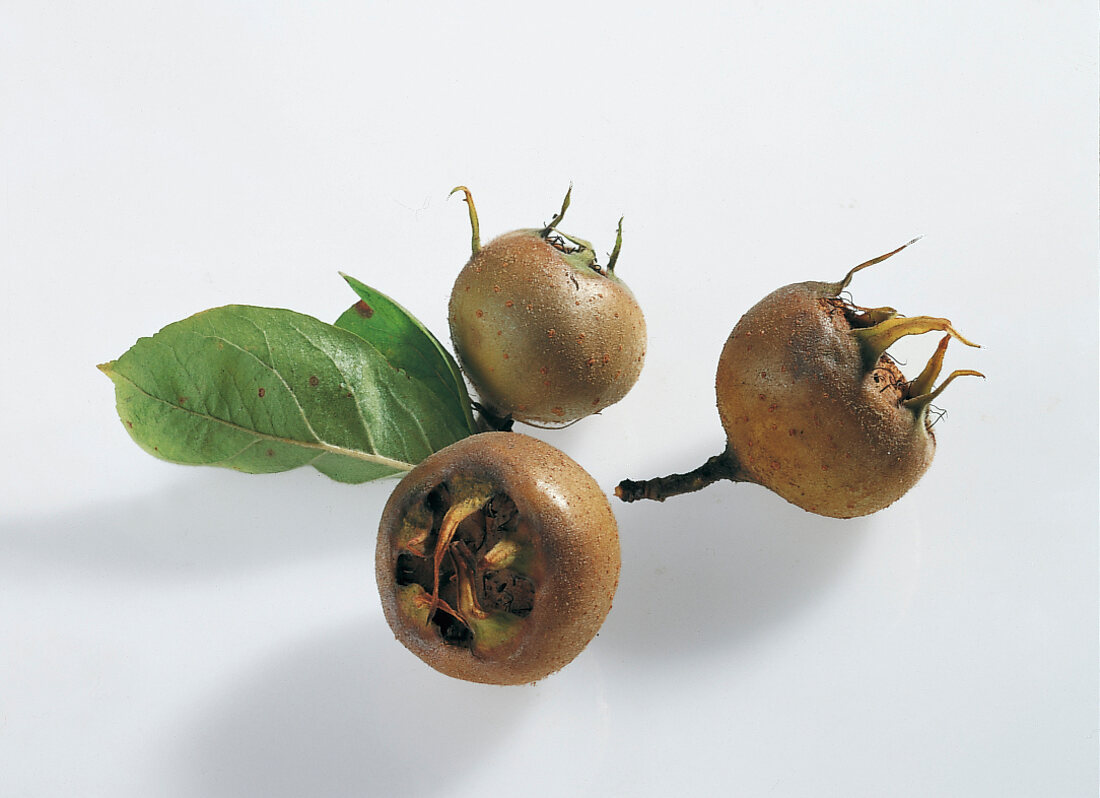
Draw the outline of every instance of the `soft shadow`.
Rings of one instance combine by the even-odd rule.
[[[105,571],[141,579],[185,578],[257,568],[368,546],[373,551],[379,516],[396,481],[389,479],[355,486],[339,484],[309,469],[261,477],[216,469],[180,469],[180,477],[168,489],[124,501],[98,504],[60,514],[0,522],[0,554],[6,561],[21,560],[29,566],[65,567],[100,573]]]
[[[210,797],[366,796],[442,794],[506,740],[538,698],[538,687],[496,687],[460,682],[433,672],[395,642],[388,630],[366,619],[308,641],[238,677],[200,708],[178,745],[176,765],[192,788],[186,794]]]
[[[867,519],[841,521],[810,515],[755,485],[719,483],[697,494],[672,498],[662,503],[641,501],[627,506],[612,499],[619,522],[623,554],[622,576],[614,607],[600,636],[605,645],[629,652],[631,662],[665,666],[667,658],[728,648],[780,625],[807,606],[811,606],[843,572],[872,529]]]

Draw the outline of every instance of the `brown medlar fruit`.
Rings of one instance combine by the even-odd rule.
[[[570,202],[571,187],[558,214],[544,228],[515,230],[481,246],[476,212],[469,190],[459,186],[468,204],[472,231],[472,256],[455,281],[449,304],[450,333],[458,359],[490,417],[509,418],[533,424],[565,424],[595,413],[622,399],[638,379],[646,351],[646,326],[642,311],[630,289],[613,273],[622,244],[622,219],[607,267],[600,267],[590,242],[556,231]]]
[[[562,452],[538,439],[512,432],[488,432],[468,437],[428,457],[406,475],[388,500],[381,519],[376,552],[376,575],[385,617],[398,640],[429,665],[447,675],[471,681],[498,684],[527,684],[557,671],[577,656],[597,633],[611,607],[619,576],[620,556],[617,526],[607,499],[590,475]]]
[[[727,438],[727,449],[693,472],[640,482],[624,480],[615,491],[625,502],[645,498],[659,499],[700,488],[719,479],[758,483],[807,511],[840,519],[866,515],[891,505],[917,482],[931,463],[936,446],[928,407],[952,380],[963,375],[983,376],[977,371],[957,370],[934,389],[951,337],[973,347],[945,318],[900,316],[893,308],[863,308],[841,297],[854,273],[894,255],[911,243],[854,267],[840,283],[806,282],[785,286],[768,295],[743,316],[731,333],[720,356],[716,379],[717,406]],[[901,337],[939,330],[947,333],[919,377],[908,381],[886,350]]]

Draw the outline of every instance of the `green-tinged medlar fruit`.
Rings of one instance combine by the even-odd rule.
[[[481,247],[476,211],[469,190],[458,187],[466,195],[473,232],[471,257],[456,279],[449,302],[449,322],[452,340],[462,368],[476,390],[487,416],[551,425],[569,423],[599,411],[622,399],[638,379],[645,355],[646,329],[643,314],[631,290],[613,273],[622,243],[622,223],[620,219],[616,243],[606,267],[600,267],[590,242],[556,231],[571,200],[568,192],[560,211],[545,228],[514,230]]]
[[[625,502],[643,498],[660,499],[697,489],[719,479],[758,483],[807,511],[842,519],[870,514],[893,504],[917,482],[932,462],[935,445],[929,405],[958,375],[984,376],[972,370],[954,371],[935,389],[949,340],[953,337],[972,347],[944,318],[901,316],[892,308],[862,308],[840,296],[856,272],[894,255],[909,244],[855,267],[838,283],[808,282],[785,286],[768,295],[743,316],[730,335],[720,356],[716,379],[717,406],[727,438],[727,449],[693,472],[641,482],[626,480],[615,491]],[[924,370],[914,380],[907,380],[886,350],[901,337],[933,331],[946,332]]]
[[[595,636],[611,607],[619,576],[620,554],[617,526],[607,499],[590,475],[562,452],[538,439],[512,432],[487,432],[468,437],[428,457],[407,474],[387,501],[380,525],[376,553],[376,575],[385,616],[397,639],[429,665],[447,675],[471,681],[498,684],[527,684],[555,672],[575,658]]]

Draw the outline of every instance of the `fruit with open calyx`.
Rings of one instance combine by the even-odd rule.
[[[507,432],[488,432],[468,437],[428,457],[405,476],[387,502],[380,524],[376,553],[376,576],[386,619],[399,640],[426,663],[445,674],[470,681],[499,684],[531,683],[556,671],[574,659],[595,636],[610,609],[619,577],[620,555],[617,526],[606,497],[589,474],[555,447],[525,435]]]
[[[891,505],[917,482],[931,463],[936,446],[929,411],[931,403],[957,376],[984,376],[973,370],[956,370],[935,388],[951,337],[973,347],[946,319],[924,316],[902,317],[892,308],[862,308],[841,297],[854,274],[899,252],[911,243],[854,267],[839,283],[807,282],[785,286],[769,294],[742,317],[731,333],[720,356],[716,379],[717,406],[727,438],[727,449],[692,472],[643,481],[624,480],[615,491],[624,502],[645,498],[658,500],[698,489],[720,479],[761,484],[806,511],[839,518],[867,515]],[[886,350],[901,337],[933,331],[947,333],[918,377],[908,381]]]

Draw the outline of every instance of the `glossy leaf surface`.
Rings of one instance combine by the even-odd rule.
[[[310,464],[334,480],[356,483],[404,472],[429,454],[471,433],[460,411],[419,374],[407,370],[358,335],[293,311],[245,306],[228,306],[205,311],[170,325],[150,338],[143,338],[117,360],[99,366],[115,383],[118,414],[136,443],[157,457],[177,463],[228,467],[251,473],[272,473]]]
[[[392,363],[418,379],[456,411],[455,423],[465,424],[470,433],[476,432],[469,396],[458,365],[455,360],[432,333],[404,308],[386,295],[348,275],[342,275],[360,299],[337,319],[336,326],[351,331],[376,347]]]

